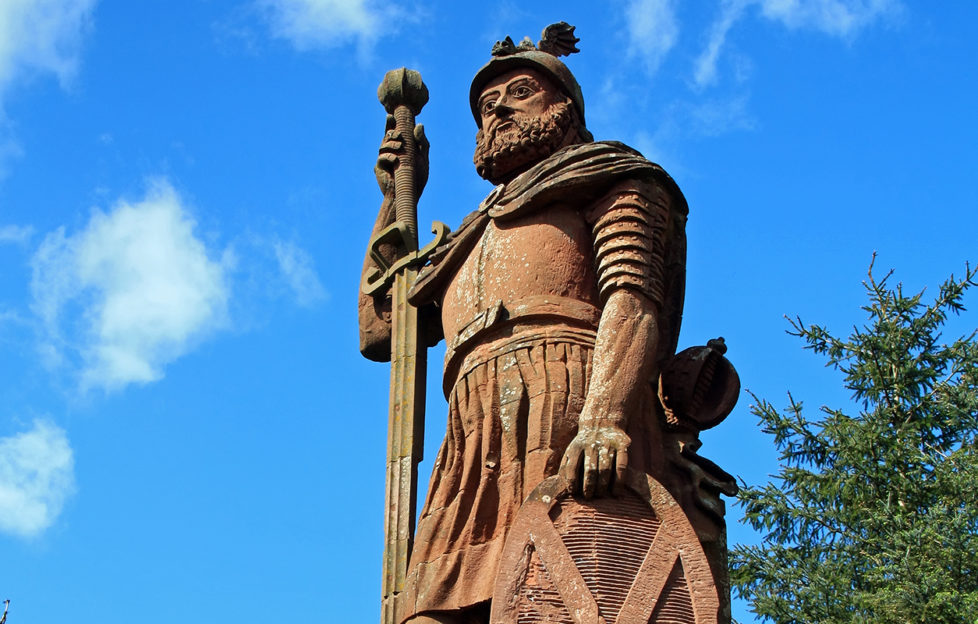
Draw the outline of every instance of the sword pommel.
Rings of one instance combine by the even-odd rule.
[[[397,107],[402,105],[408,107],[412,115],[418,115],[423,107],[428,101],[428,91],[426,86],[423,82],[419,72],[403,68],[388,71],[378,89],[378,98],[388,113],[393,114]]]

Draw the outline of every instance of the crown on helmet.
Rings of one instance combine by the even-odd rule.
[[[505,40],[496,42],[491,51],[493,58],[476,73],[470,88],[470,106],[477,124],[481,127],[481,116],[477,102],[486,84],[496,77],[518,68],[529,68],[537,70],[552,80],[571,100],[580,118],[582,125],[584,124],[584,102],[581,88],[571,72],[558,57],[578,52],[576,45],[580,40],[574,34],[575,27],[562,21],[545,27],[537,46],[527,36],[517,46],[508,35]]]

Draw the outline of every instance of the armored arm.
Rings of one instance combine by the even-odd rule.
[[[593,357],[592,372],[577,435],[568,448],[562,466],[562,474],[587,497],[607,493],[614,478],[616,486],[622,483],[628,463],[629,438],[627,434],[628,421],[638,410],[642,396],[649,394],[649,384],[657,375],[660,335],[660,314],[663,300],[664,266],[667,225],[669,215],[668,196],[654,184],[637,181],[627,181],[618,185],[593,208],[589,220],[592,224],[599,291],[603,305]]]

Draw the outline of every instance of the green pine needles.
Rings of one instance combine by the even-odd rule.
[[[739,545],[731,551],[731,576],[735,589],[763,619],[781,624],[887,623],[978,623],[978,463],[975,446],[978,429],[978,344],[975,332],[945,344],[940,333],[950,313],[962,313],[964,294],[976,284],[976,270],[968,266],[962,279],[948,278],[931,304],[922,302],[924,292],[906,296],[901,285],[889,286],[891,274],[877,281],[871,265],[865,288],[869,297],[868,322],[845,339],[837,338],[823,327],[793,320],[791,332],[842,374],[856,406],[850,412],[824,407],[813,421],[790,395],[787,409],[780,411],[757,396],[752,410],[780,452],[781,470],[768,485],[743,488],[739,497],[748,523],[764,536],[759,546]]]

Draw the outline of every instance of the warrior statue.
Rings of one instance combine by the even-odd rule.
[[[395,360],[387,501],[388,509],[388,563],[404,569],[391,587],[385,578],[385,621],[415,624],[549,622],[730,622],[722,493],[737,493],[733,478],[697,453],[699,432],[720,422],[735,404],[740,385],[721,338],[676,354],[685,286],[687,204],[679,188],[664,170],[621,142],[595,141],[585,126],[585,107],[580,85],[559,57],[577,51],[573,27],[561,22],[545,29],[540,43],[499,41],[471,84],[470,105],[478,128],[474,160],[477,173],[497,187],[450,235],[442,225],[436,242],[418,251],[416,225],[406,216],[427,180],[427,140],[412,120],[428,97],[418,74],[398,69],[381,84],[381,97],[391,113],[375,170],[384,197],[365,264],[359,315],[362,354],[375,361]],[[412,542],[416,455],[398,464],[418,444],[417,421],[395,436],[394,429],[423,414],[424,348],[445,338],[444,390],[449,404],[448,425]]]

